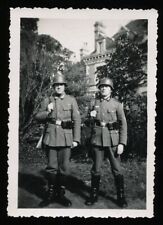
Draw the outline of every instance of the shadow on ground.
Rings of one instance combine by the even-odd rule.
[[[44,171],[40,170],[38,174],[35,174],[23,172],[19,172],[19,188],[21,188],[38,198],[43,200],[46,196],[47,184],[47,182],[44,175]],[[66,181],[65,185],[67,190],[69,190],[69,192],[74,194],[76,197],[77,198],[79,198],[79,196],[85,201],[89,195],[90,191],[90,186],[86,185],[82,180],[77,178],[77,177],[69,175],[66,180]],[[115,204],[116,204],[116,200],[113,198],[109,196],[106,196],[105,192],[101,191],[99,192],[99,196],[103,197],[108,200],[109,200]],[[35,199],[32,200],[35,201]],[[19,207],[21,207],[20,204]]]
[[[38,197],[42,199],[45,198],[45,194],[46,180],[42,177],[34,174],[28,173],[23,173],[19,172],[18,180],[19,182],[19,187],[24,189],[29,192],[29,193],[34,194]]]

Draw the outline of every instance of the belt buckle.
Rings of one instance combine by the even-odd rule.
[[[106,122],[102,121],[101,123],[101,127],[105,127],[106,126]]]
[[[114,126],[114,122],[110,122],[109,125],[109,130],[114,130],[115,129]]]
[[[56,120],[56,125],[59,125],[60,126],[62,122],[61,120]]]

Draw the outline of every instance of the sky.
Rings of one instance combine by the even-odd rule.
[[[55,18],[51,19],[47,18],[40,18],[38,24],[38,33],[41,34],[46,34],[51,36],[58,40],[62,45],[62,46],[67,48],[72,51],[75,52],[77,60],[80,60],[80,50],[83,46],[84,41],[85,42],[89,43],[87,45],[88,49],[88,53],[92,52],[94,49],[94,23],[100,20],[91,19],[78,19],[80,18],[75,19],[67,18],[69,19],[63,18]],[[115,20],[109,19],[105,20],[101,20],[99,21],[103,23],[105,27],[105,33],[108,37],[112,37],[120,28],[120,27],[125,25],[132,20],[122,19],[113,19]]]

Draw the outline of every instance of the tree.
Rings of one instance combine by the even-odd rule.
[[[84,64],[81,62],[79,62],[75,64],[69,64],[65,69],[64,73],[67,81],[68,82],[67,93],[74,95],[75,97],[82,96],[86,93],[86,88],[87,90],[86,83],[86,73]]]
[[[20,126],[22,126],[26,121],[28,116],[27,115],[28,102],[30,101],[30,97],[28,94],[28,89],[31,89],[31,80],[33,76],[33,66],[36,59],[36,53],[35,55],[36,49],[36,42],[38,34],[37,33],[37,23],[38,19],[29,18],[22,18],[21,21],[21,39],[20,46],[21,50],[20,55],[20,105]]]
[[[85,66],[83,62],[79,62],[74,64],[70,63],[65,67],[64,74],[66,78],[68,84],[66,89],[66,93],[72,95],[77,99],[81,116],[83,119],[84,121],[84,117],[86,112],[86,107],[87,107],[91,97],[87,96],[87,89],[88,79],[86,76],[86,71]]]
[[[97,69],[97,78],[100,79],[103,77],[109,77],[113,79],[114,83],[115,92],[114,93],[115,96],[118,96],[119,100],[124,102],[125,104],[129,100],[130,96],[136,93],[140,85],[146,85],[147,79],[147,75],[146,71],[143,70],[144,65],[146,61],[145,58],[146,57],[142,52],[142,51],[138,46],[138,45],[131,40],[125,35],[121,36],[120,36],[116,43],[115,52],[111,53],[110,58],[106,61],[106,65],[103,66]]]
[[[25,134],[32,124],[35,115],[37,111],[43,96],[47,96],[51,94],[51,83],[53,75],[57,70],[61,62],[66,62],[71,53],[68,49],[63,48],[61,44],[56,40],[48,35],[38,35],[37,30],[37,19],[23,19],[21,22],[21,45],[20,68],[20,128],[23,132]]]

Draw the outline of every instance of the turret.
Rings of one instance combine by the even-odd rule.
[[[82,60],[84,56],[88,55],[88,45],[87,47],[88,43],[86,41],[85,43],[84,41],[83,46],[80,50],[80,60]]]
[[[94,24],[94,28],[95,44],[95,52],[98,53],[103,53],[106,49],[106,36],[104,31],[105,27],[102,22],[97,22]]]

